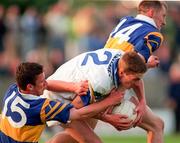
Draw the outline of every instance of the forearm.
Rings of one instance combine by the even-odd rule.
[[[135,92],[137,97],[139,101],[140,102],[146,104],[145,93],[144,87],[144,83],[142,79],[136,83],[133,87],[134,92]]]
[[[47,90],[53,91],[56,92],[75,92],[76,87],[75,83],[71,82],[67,82],[58,80],[47,80],[47,84],[48,82],[47,86]]]
[[[94,116],[100,112],[104,110],[108,107],[112,105],[113,105],[113,103],[107,99],[105,99],[99,102],[95,103],[94,103],[90,105],[89,105],[77,110],[71,114],[70,115],[71,120],[73,120],[83,118],[93,117]]]
[[[110,122],[110,119],[106,117],[109,115],[106,114],[105,116],[102,112],[102,114],[100,113],[96,115],[95,114],[94,118],[100,120],[104,122]]]

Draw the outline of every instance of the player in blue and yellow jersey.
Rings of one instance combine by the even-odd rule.
[[[62,123],[66,123],[71,120],[82,118],[90,117],[105,109],[109,106],[113,105],[118,104],[123,97],[123,94],[110,95],[111,97],[99,103],[96,103],[77,110],[77,109],[73,108],[73,104],[66,104],[62,102],[55,101],[40,97],[40,96],[46,88],[51,89],[51,88],[56,91],[67,90],[71,91],[73,88],[70,87],[66,88],[66,86],[73,86],[71,83],[64,86],[65,82],[57,81],[55,88],[53,84],[46,82],[45,77],[42,66],[36,63],[23,63],[18,66],[16,73],[16,79],[17,83],[10,86],[5,95],[3,101],[4,105],[3,107],[2,116],[0,124],[0,143],[37,143],[43,130],[44,130],[46,121],[54,120],[58,121]],[[59,89],[56,88],[59,87]]]
[[[163,39],[163,37],[161,33],[160,34],[160,29],[166,24],[165,20],[167,7],[165,3],[158,1],[149,1],[145,0],[140,3],[138,8],[139,14],[135,17],[130,16],[124,17],[121,19],[119,23],[110,34],[105,46],[105,48],[121,49],[122,50],[126,52],[126,51],[130,51],[134,50],[139,53],[146,62],[147,62],[152,53],[158,49],[162,43]],[[150,65],[151,68],[151,66],[156,66],[154,65]]]

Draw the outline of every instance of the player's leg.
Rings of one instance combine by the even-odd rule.
[[[65,128],[65,131],[71,135],[74,139],[81,143],[101,143],[101,141],[99,137],[94,133],[93,129],[90,125],[89,123],[91,122],[92,123],[91,121],[87,121],[89,122],[82,120],[76,120],[78,121],[74,121],[69,125],[67,125],[69,126]]]
[[[58,133],[49,140],[45,143],[78,143],[76,140],[67,133],[65,132],[61,132],[59,133]]]
[[[57,134],[50,140],[46,143],[77,143],[75,142],[82,143],[101,143],[101,141],[99,137],[95,134],[93,130],[87,122],[83,120],[77,120],[70,123],[71,124],[65,125],[63,126],[65,130],[65,132]]]
[[[146,130],[147,132],[147,138],[148,136],[147,140],[149,140],[146,142],[151,143],[163,143],[163,137],[164,123],[162,119],[153,113],[151,109],[147,106],[146,107],[145,112],[142,118],[142,121],[138,126]]]

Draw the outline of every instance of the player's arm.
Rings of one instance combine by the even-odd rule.
[[[98,119],[102,121],[110,124],[116,128],[116,129],[120,131],[122,130],[126,130],[132,127],[133,125],[133,121],[129,119],[128,118],[126,115],[116,114],[112,114],[112,110],[115,107],[108,107],[111,108],[111,109],[107,109],[106,111],[101,113],[101,114],[96,115],[94,118]]]
[[[121,130],[125,130],[131,128],[133,124],[133,121],[128,119],[129,118],[125,115],[117,114],[112,114],[112,111],[114,107],[112,106],[108,108],[108,110],[107,108],[105,112],[102,112],[93,117],[107,123],[111,124],[113,126],[118,130],[120,131]],[[114,94],[114,90],[112,90],[110,94],[110,95],[113,94]]]
[[[88,89],[88,82],[87,80],[75,83],[76,82],[68,82],[57,80],[47,80],[47,90],[50,90],[56,92],[73,92],[77,94],[78,95],[85,95],[87,93]]]
[[[147,64],[147,67],[150,68],[156,67],[159,63],[159,59],[155,56],[149,60],[149,58],[152,54],[155,51],[159,48],[162,43],[163,39],[163,37],[161,33],[157,32],[152,32],[148,34],[145,38],[138,42],[135,46],[135,50],[142,58]]]
[[[132,89],[133,87],[134,92],[135,92],[137,97],[139,101],[139,103],[137,107],[136,106],[136,111],[138,114],[138,115],[135,121],[134,121],[136,125],[139,121],[140,122],[142,115],[144,112],[145,107],[146,105],[145,92],[144,87],[144,83],[142,79],[138,81],[133,85]]]
[[[122,92],[117,91],[115,92],[113,93],[115,94],[111,94],[106,98],[99,102],[94,103],[79,109],[72,108],[70,111],[70,120],[80,119],[89,117],[93,117],[94,116],[98,113],[104,110],[108,107],[120,103],[120,102],[124,96],[124,93]]]

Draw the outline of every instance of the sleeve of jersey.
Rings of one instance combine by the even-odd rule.
[[[51,120],[56,120],[62,123],[67,123],[68,119],[69,121],[70,109],[73,108],[73,105],[69,104],[67,104],[55,101],[51,101],[47,99],[46,99],[43,105],[41,113],[41,120],[44,122]]]
[[[157,32],[152,32],[150,33],[142,40],[138,42],[135,46],[135,51],[137,51],[139,53],[143,56],[144,56],[144,57],[146,61],[146,63],[151,54],[159,48],[162,43],[163,39],[163,35],[162,37],[161,33]]]

